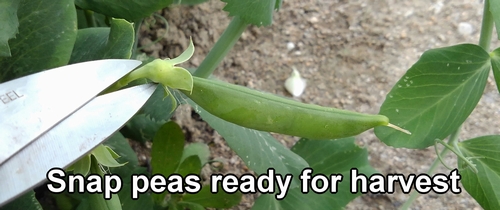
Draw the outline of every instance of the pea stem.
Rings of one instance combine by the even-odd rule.
[[[480,35],[479,46],[481,46],[484,50],[489,51],[493,30],[493,17],[491,12],[490,11],[489,0],[485,0],[484,3],[483,16],[481,30]]]
[[[411,205],[418,197],[420,194],[416,191],[412,191],[407,201],[401,206],[400,210],[408,210]],[[458,136],[460,132],[460,128],[459,126],[450,136],[448,142],[448,144],[456,144],[454,143],[458,141]],[[436,170],[440,163],[441,163],[440,158],[436,158],[426,173],[427,174],[432,174]],[[440,154],[437,156],[443,157],[450,151],[448,148],[444,147]]]
[[[224,32],[218,40],[202,62],[194,73],[193,75],[198,77],[207,78],[213,73],[217,66],[232,48],[243,32],[246,28],[248,24],[247,24],[242,20],[238,17],[234,17]]]

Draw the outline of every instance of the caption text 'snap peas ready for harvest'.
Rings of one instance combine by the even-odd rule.
[[[195,77],[191,95],[188,91],[183,91],[188,97],[210,113],[227,121],[237,124],[241,126],[258,130],[278,133],[314,139],[329,139],[340,138],[357,135],[367,130],[377,126],[388,126],[399,129],[390,123],[388,118],[382,115],[376,115],[366,114],[309,104],[305,104],[268,93],[266,93],[240,86],[219,81]]]

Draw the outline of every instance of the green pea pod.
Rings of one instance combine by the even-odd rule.
[[[194,77],[192,92],[180,90],[192,100],[209,112],[214,115],[229,122],[245,127],[262,131],[272,132],[312,139],[331,139],[342,138],[356,135],[377,126],[388,126],[409,134],[409,132],[389,123],[389,119],[385,116],[381,115],[372,115],[309,104],[302,103],[292,100],[240,86],[219,81]]]

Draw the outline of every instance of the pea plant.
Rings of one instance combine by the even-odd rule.
[[[195,47],[192,41],[187,49],[175,58],[152,58],[144,60],[142,65],[105,90],[104,94],[129,86],[145,83],[157,83],[158,87],[150,99],[126,125],[93,151],[66,170],[78,174],[118,174],[123,180],[123,188],[108,201],[99,193],[50,193],[42,185],[1,208],[10,209],[182,209],[229,208],[240,203],[242,192],[230,193],[220,190],[213,194],[209,182],[202,181],[201,189],[194,194],[177,190],[186,184],[176,179],[168,180],[175,185],[160,193],[144,192],[134,200],[130,195],[133,185],[132,175],[142,174],[151,177],[158,175],[168,177],[173,174],[182,176],[200,175],[202,167],[210,164],[208,145],[200,143],[186,144],[182,128],[171,118],[179,104],[188,104],[213,128],[223,137],[227,143],[256,175],[267,174],[272,167],[277,175],[292,175],[285,196],[279,197],[279,192],[261,194],[255,201],[253,209],[341,209],[362,193],[351,193],[349,181],[339,183],[335,193],[303,193],[300,176],[304,169],[311,169],[312,174],[341,175],[348,181],[352,168],[368,176],[378,173],[368,162],[368,149],[356,146],[354,136],[374,127],[377,137],[388,146],[401,148],[420,149],[434,146],[439,156],[427,172],[431,175],[444,155],[450,151],[457,156],[457,166],[449,166],[450,172],[458,169],[464,189],[485,209],[500,209],[500,189],[496,186],[500,181],[500,136],[493,134],[460,141],[458,137],[461,125],[475,108],[483,93],[490,70],[494,73],[497,86],[500,92],[500,48],[489,51],[495,24],[500,39],[500,1],[485,0],[479,44],[463,44],[428,50],[420,58],[400,79],[388,94],[377,115],[372,115],[301,103],[270,94],[212,79],[208,79],[239,38],[248,25],[267,26],[272,23],[272,17],[281,6],[282,0],[222,0],[231,22],[199,66],[193,72],[179,66],[193,55]],[[138,30],[142,21],[156,11],[175,4],[198,4],[205,0],[59,0],[7,0],[0,3],[0,24],[0,82],[52,68],[85,61],[113,58],[124,59],[138,59]],[[150,168],[140,164],[127,139],[142,143],[153,142]],[[269,132],[302,137],[291,149],[279,143]],[[414,190],[402,208],[407,209],[418,195]],[[444,145],[440,152],[437,145]]]

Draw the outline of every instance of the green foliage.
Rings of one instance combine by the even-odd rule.
[[[469,44],[463,44],[449,47],[428,50],[420,58],[393,87],[380,109],[380,114],[387,116],[392,123],[410,131],[413,135],[408,135],[381,127],[376,127],[375,132],[378,138],[388,145],[396,147],[417,148],[425,148],[434,144],[435,139],[444,139],[459,127],[465,120],[476,106],[484,90],[490,68],[490,57],[480,46]]]
[[[34,191],[29,191],[20,197],[1,207],[0,210],[38,210],[42,208],[42,207],[36,198],[35,195]]]
[[[119,58],[126,59],[130,58],[135,34],[132,24],[122,19],[113,19],[111,22],[111,27],[102,27],[79,29],[69,63],[77,63],[87,61],[102,59]]]
[[[137,114],[128,121],[124,128],[122,128],[121,133],[128,138],[130,138],[140,142],[144,143],[148,141],[152,141],[156,133],[163,123],[152,120],[144,114]],[[157,92],[163,91],[161,89],[157,89]]]
[[[2,26],[0,29],[0,57],[10,57],[11,53],[8,41],[16,36],[16,33],[18,29],[19,23],[17,16],[17,11],[19,4],[20,0],[9,0],[0,2],[0,7],[4,11],[0,15],[0,25]]]
[[[464,169],[459,171],[462,177],[461,181],[464,187],[484,209],[500,209],[500,152],[500,136],[496,135],[489,135],[467,140],[459,143],[459,147],[464,156],[471,159],[475,163],[478,173],[474,173],[471,169],[464,168],[464,160],[459,159],[457,168],[462,168]]]
[[[164,176],[168,176],[174,173],[180,163],[182,156],[184,145],[184,135],[181,128],[174,122],[170,121],[161,126],[154,138],[152,152],[151,156],[152,156],[151,164],[152,168],[152,174],[163,174]],[[167,192],[159,194],[153,194],[153,199],[158,203],[162,203],[163,200]]]
[[[67,64],[69,60],[77,34],[76,21],[76,12],[72,0],[53,1],[51,0],[21,0],[17,13],[19,21],[18,33],[15,39],[10,39],[9,44],[11,53],[11,57],[0,57],[0,65],[3,69],[0,73],[0,82],[9,80],[18,77],[38,72],[47,69],[62,66]],[[3,35],[5,37],[5,31],[0,31]]]
[[[205,207],[216,208],[229,208],[236,205],[240,202],[242,194],[238,192],[231,194],[226,193],[221,189],[218,190],[218,193],[212,193],[210,190],[210,186],[206,185],[202,187],[201,191],[195,194],[186,194],[183,199],[182,203],[195,203]]]
[[[491,58],[491,62],[494,76],[498,91],[500,92],[500,48],[498,48],[493,51],[493,52],[490,53]]]
[[[361,148],[354,143],[354,137],[334,140],[315,140],[301,139],[293,146],[291,150],[306,160],[309,164],[314,174],[323,174],[327,176],[331,174],[343,174],[343,181],[338,184],[337,192],[333,195],[328,192],[324,194],[317,194],[311,191],[307,194],[303,194],[300,190],[300,187],[296,187],[289,190],[287,197],[281,201],[277,201],[272,194],[263,195],[257,199],[253,209],[319,209],[341,209],[352,200],[361,194],[350,194],[350,172],[351,168],[358,168],[358,173],[362,173],[368,176],[377,172],[369,165],[368,158],[368,153],[366,148]]]
[[[192,43],[185,53],[171,60],[155,60],[138,68],[148,70],[151,75],[129,74],[125,79],[137,79],[145,77],[154,82],[162,83],[138,114],[131,119],[120,132],[115,133],[103,144],[66,170],[84,174],[93,173],[103,176],[106,171],[119,175],[123,181],[123,189],[110,200],[105,200],[101,194],[79,193],[71,194],[65,193],[52,195],[60,209],[182,209],[229,208],[239,203],[241,199],[241,193],[230,194],[220,191],[212,195],[208,185],[203,186],[200,192],[193,194],[142,194],[136,201],[130,198],[132,174],[150,175],[159,173],[168,176],[174,174],[185,176],[194,174],[199,175],[203,166],[210,162],[210,152],[207,144],[195,143],[184,146],[185,138],[180,126],[170,120],[177,105],[177,99],[188,102],[205,121],[223,136],[229,146],[257,175],[266,173],[269,168],[274,168],[277,174],[292,174],[294,178],[285,199],[277,201],[274,194],[262,194],[255,202],[253,209],[341,209],[359,195],[350,193],[347,181],[339,183],[337,194],[302,193],[300,189],[301,183],[298,177],[304,168],[313,168],[313,174],[342,174],[345,180],[349,179],[351,168],[357,168],[359,173],[369,175],[377,172],[369,165],[367,149],[356,145],[353,138],[330,140],[314,140],[302,139],[290,150],[281,144],[268,133],[249,129],[223,120],[207,112],[205,108],[183,97],[174,89],[192,90],[193,80],[188,70],[173,65],[189,60],[194,51]],[[46,0],[8,0],[0,3],[0,60],[0,82],[71,63],[110,58],[130,58],[137,45],[135,34],[141,19],[174,3],[189,4],[203,3],[207,0],[75,0],[50,1]],[[412,132],[412,136],[384,127],[376,127],[375,134],[387,145],[395,147],[416,148],[425,148],[433,144],[436,139],[444,139],[457,131],[476,106],[484,90],[491,67],[500,93],[500,47],[488,54],[492,24],[496,24],[498,37],[500,38],[500,1],[486,0],[480,45],[464,44],[428,50],[421,57],[394,86],[387,96],[381,108],[380,114],[387,116],[391,122]],[[458,154],[458,163],[464,187],[484,209],[500,209],[500,155],[500,137],[496,135],[483,136],[457,143],[455,138],[450,138],[450,145],[444,144]],[[282,0],[221,0],[227,4],[224,8],[234,19],[193,75],[207,78],[231,49],[248,25],[267,26],[271,24],[274,12],[281,7]],[[135,152],[124,137],[143,142],[153,141],[151,166],[152,172],[140,165]],[[1,209],[38,209],[42,207],[35,197],[33,190],[6,205]],[[132,81],[128,81],[124,84],[117,84],[119,89]]]
[[[173,0],[75,0],[74,4],[83,9],[90,10],[103,14],[110,17],[121,18],[126,19],[130,21],[134,21],[149,16],[154,12],[161,9],[166,7],[173,3]]]
[[[493,17],[497,31],[497,36],[500,41],[500,1],[492,0],[485,0],[488,1],[490,6],[489,11]],[[487,9],[486,12],[488,11]]]

